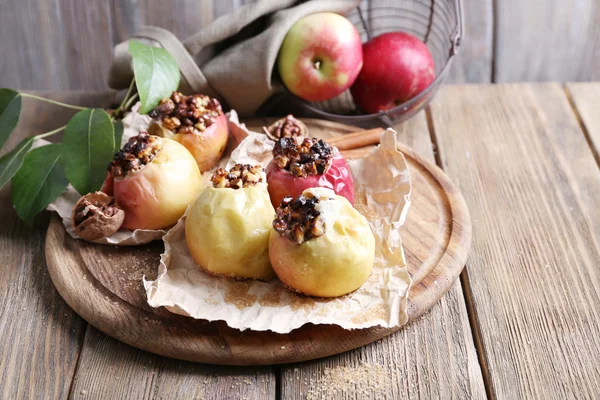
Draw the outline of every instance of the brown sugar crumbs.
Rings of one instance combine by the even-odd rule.
[[[108,168],[109,171],[114,178],[122,178],[132,171],[136,171],[148,164],[153,160],[160,150],[161,146],[160,139],[145,132],[141,132],[136,136],[130,138],[120,151],[116,153],[114,158]]]
[[[202,133],[210,126],[214,124],[219,116],[223,114],[223,111],[219,101],[206,95],[198,94],[186,96],[179,92],[173,92],[169,98],[162,99],[157,107],[149,113],[149,116],[161,122],[163,127],[175,133],[180,134]]]
[[[266,181],[266,178],[262,166],[252,166],[248,164],[237,164],[228,171],[222,168],[220,168],[212,175],[211,180],[214,188],[227,188],[238,189],[256,185],[257,184]]]
[[[309,193],[306,195],[300,195],[295,199],[290,196],[285,197],[276,211],[276,217],[273,222],[273,227],[280,235],[300,244],[313,238],[319,237],[325,233],[325,224],[320,212],[316,207],[320,200],[319,198]]]
[[[332,163],[332,159],[337,151],[337,149],[328,145],[323,139],[309,138],[305,138],[299,145],[294,138],[280,138],[275,144],[273,151],[274,161],[279,168],[288,171],[298,177],[306,177],[310,175],[319,175],[323,174],[328,170]]]
[[[258,298],[256,295],[248,293],[250,287],[249,283],[245,282],[235,282],[230,288],[227,292],[224,297],[224,302],[235,305],[238,309],[242,309],[251,306],[256,303]]]

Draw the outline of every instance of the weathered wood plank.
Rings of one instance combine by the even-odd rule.
[[[141,25],[153,25],[167,29],[174,33],[180,40],[192,35],[211,22],[214,18],[227,12],[229,2],[215,2],[208,0],[203,1],[151,0],[112,0],[113,14],[115,29],[116,43],[129,39]]]
[[[44,255],[44,239],[48,222],[48,214],[39,215],[32,228],[27,226],[19,220],[12,206],[9,188],[4,188],[0,194],[0,326],[0,398],[12,399],[29,398],[67,398],[83,339],[86,323],[67,306],[58,294],[49,278]],[[64,124],[73,112],[25,98],[19,126],[1,153],[5,153],[25,137],[41,133]],[[90,94],[82,101],[86,105],[106,103],[110,95],[102,94],[98,95]],[[77,100],[70,96],[47,94],[52,98],[63,101]]]
[[[594,155],[599,166],[600,166],[600,113],[597,111],[600,110],[600,83],[574,83],[567,85],[566,89],[571,98],[577,113],[580,117],[583,123],[590,145],[593,149]]]
[[[0,88],[5,86],[23,89],[66,90],[93,90],[107,87],[106,80],[108,69],[110,64],[113,44],[110,7],[108,3],[99,1],[85,2],[74,0],[6,0],[0,6],[0,49],[3,55],[0,59]]]
[[[486,83],[491,82],[492,71],[493,45],[493,0],[480,0],[472,2],[463,2],[464,25],[465,29],[459,52],[454,59],[448,78],[448,83]]]
[[[255,367],[251,368],[212,366],[181,361],[159,356],[136,349],[113,339],[93,328],[88,327],[72,392],[72,399],[163,399],[170,398],[189,399],[275,399],[275,376],[274,369],[270,367]]]
[[[481,371],[474,346],[460,282],[456,282],[443,299],[420,319],[401,330],[379,341],[356,350],[327,358],[306,363],[288,365],[282,368],[280,385],[282,398],[289,399],[311,398],[315,399],[328,398],[358,399],[367,398],[445,398],[450,397],[479,399],[486,397]],[[421,113],[414,118],[396,127],[402,141],[433,162],[432,147],[425,114]]]
[[[600,72],[597,66],[600,61],[600,4],[594,0],[573,0],[569,1],[557,0],[539,1],[499,0],[496,9],[497,32],[495,53],[495,82],[538,81],[567,81],[596,80],[600,79]]]
[[[475,234],[467,267],[469,296],[481,337],[480,346],[487,364],[492,393],[498,398],[594,398],[600,391],[600,369],[594,354],[600,354],[600,313],[598,309],[600,302],[600,173],[561,86],[557,84],[533,85],[515,85],[446,87],[432,105],[433,122],[444,168],[460,187],[471,210]]]

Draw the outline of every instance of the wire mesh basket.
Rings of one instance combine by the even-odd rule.
[[[367,6],[359,6],[347,17],[356,27],[360,34],[363,42],[381,34],[394,31],[404,31],[417,37],[427,45],[435,62],[436,78],[426,89],[413,98],[388,110],[373,114],[361,114],[348,91],[332,100],[316,103],[303,101],[303,104],[314,116],[356,125],[381,124],[389,125],[408,119],[426,106],[446,79],[453,59],[459,49],[463,31],[462,0],[370,0]]]

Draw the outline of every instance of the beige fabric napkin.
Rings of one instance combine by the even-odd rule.
[[[142,27],[133,38],[155,46],[162,46],[174,56],[180,68],[182,76],[181,91],[201,93],[217,98],[230,108],[235,108],[241,116],[252,116],[261,105],[273,94],[284,90],[274,77],[274,69],[279,49],[287,32],[296,21],[309,14],[328,11],[345,15],[358,6],[361,0],[311,0],[294,5],[298,1],[290,0],[260,0],[243,6],[219,18],[182,43],[170,32],[161,28],[148,26]],[[128,42],[122,42],[115,47],[113,61],[109,74],[109,86],[116,89],[122,89],[128,86],[133,76],[131,58],[128,52]]]

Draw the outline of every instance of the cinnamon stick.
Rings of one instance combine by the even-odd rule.
[[[375,129],[364,130],[340,136],[327,140],[327,143],[338,148],[340,151],[356,149],[367,146],[378,144],[381,134],[384,130],[383,128],[373,128]]]

